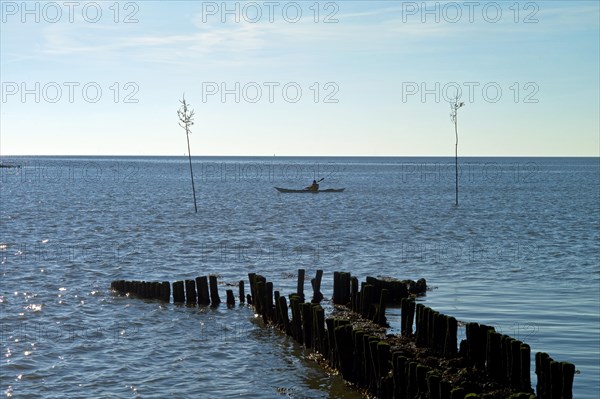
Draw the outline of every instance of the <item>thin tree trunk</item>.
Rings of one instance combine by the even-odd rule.
[[[191,177],[193,193],[195,211],[197,214],[197,207],[194,182],[194,177],[192,167],[191,154],[189,140],[189,131],[186,126],[186,133],[188,148],[188,152],[189,162]]]

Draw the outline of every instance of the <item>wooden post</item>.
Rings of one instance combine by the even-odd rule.
[[[371,308],[373,301],[374,287],[368,284],[364,286],[364,288],[362,298],[362,303],[361,316],[364,318],[369,318],[369,317],[372,312],[371,313]]]
[[[305,273],[305,269],[299,269],[298,272],[297,286],[297,290],[296,294],[300,296],[302,302],[305,298],[304,293],[304,285]]]
[[[427,397],[428,391],[427,378],[427,374],[431,371],[429,367],[425,366],[426,365],[418,364],[416,370],[418,389],[418,397]]]
[[[417,347],[421,347],[425,346],[426,339],[425,338],[426,335],[424,319],[424,310],[425,306],[422,303],[416,304],[416,329],[415,336],[416,340],[415,342]]]
[[[274,313],[272,317],[273,321],[279,328],[281,330],[283,326],[283,322],[280,316],[281,313],[279,308],[280,306],[279,300],[280,296],[281,296],[279,291],[275,289],[273,297],[274,301]]]
[[[185,302],[184,286],[184,282],[182,281],[177,281],[173,283],[173,293],[174,303],[181,303]]]
[[[334,272],[333,275],[333,303],[336,304],[341,304],[340,295],[340,273],[338,272]]]
[[[406,367],[408,359],[400,352],[395,352],[392,357],[393,363],[394,389],[394,393],[396,398],[403,398],[407,396],[406,390],[407,388]]]
[[[351,339],[352,335],[352,327],[347,320],[340,320],[334,330],[335,342],[335,349],[339,358],[339,368],[343,378],[350,382],[354,382],[353,373],[353,355]]]
[[[252,297],[252,301],[248,301],[249,305],[250,304],[254,302],[255,294],[255,285],[254,287],[255,282],[255,278],[256,274],[254,273],[248,273],[249,282],[250,286],[250,294]]]
[[[441,391],[440,382],[441,384],[441,377],[435,371],[431,371],[427,373],[427,384],[428,388],[429,398],[433,398],[437,399],[440,397]]]
[[[377,388],[380,375],[379,370],[379,364],[378,357],[377,346],[379,342],[379,338],[373,337],[369,342],[368,348],[370,352],[371,364],[371,376],[368,388],[369,388],[370,392],[376,395],[377,393]]]
[[[288,336],[292,336],[292,331],[289,319],[287,302],[285,296],[280,296],[278,300],[279,301],[279,305],[280,317],[282,321],[284,329],[284,330]]]
[[[244,303],[245,301],[245,293],[244,280],[240,280],[239,283],[239,299],[240,303]]]
[[[493,379],[499,382],[503,381],[502,380],[502,363],[501,338],[501,334],[494,331],[488,331],[487,347],[486,354],[486,362],[487,374]]]
[[[301,319],[301,313],[300,306],[301,298],[297,295],[290,295],[290,304],[292,311],[292,327],[293,335],[296,341],[301,344],[303,343],[303,339]]]
[[[317,269],[315,279],[311,280],[311,284],[313,289],[313,295],[312,302],[315,303],[319,303],[323,298],[323,296],[320,290],[321,288],[321,284],[323,272],[323,270],[318,270]]]
[[[365,377],[365,356],[363,346],[363,341],[365,334],[365,332],[361,330],[353,330],[353,341],[355,362],[356,376],[356,382],[359,387],[364,387],[366,378]]]
[[[387,326],[387,320],[385,316],[385,312],[388,299],[389,295],[389,290],[383,288],[381,291],[379,304],[375,313],[374,322],[382,326]]]
[[[512,341],[515,340],[511,337],[506,335],[502,335],[501,341],[502,363],[502,381],[505,383],[510,383],[512,375],[512,362],[511,358],[512,350]]]
[[[170,294],[171,296],[170,284],[168,281],[164,281],[161,285],[161,299],[166,302],[170,302]]]
[[[464,399],[466,395],[466,394],[465,390],[461,387],[459,387],[451,390],[451,399]]]
[[[562,387],[563,380],[562,371],[562,367],[561,363],[553,360],[550,360],[550,369],[551,391],[551,399],[558,398],[562,398],[563,386]]]
[[[350,302],[350,284],[351,274],[347,272],[343,272],[339,274],[340,292],[340,296],[339,300],[341,305],[348,306]]]
[[[451,393],[452,387],[451,383],[443,379],[440,383],[440,394],[439,398],[442,399],[450,399],[451,397]]]
[[[230,307],[235,306],[235,300],[234,296],[233,291],[232,289],[228,289],[226,290],[226,294],[227,306]]]
[[[196,304],[197,300],[196,287],[195,280],[185,280],[186,299],[186,303],[189,305]]]
[[[567,362],[562,362],[562,378],[563,376],[562,385],[562,399],[572,399],[573,397],[572,391],[573,385],[574,375],[576,370],[575,365]]]
[[[215,306],[219,305],[221,301],[218,292],[217,280],[217,276],[213,275],[209,275],[210,296],[211,298],[211,306]]]
[[[521,343],[520,348],[520,363],[519,367],[520,373],[520,385],[519,389],[523,392],[527,392],[528,393],[532,392],[530,371],[531,357],[531,350],[529,345],[525,343]]]
[[[265,286],[265,313],[267,320],[273,322],[275,318],[274,317],[273,293],[273,283],[271,282],[267,282]]]
[[[256,295],[255,308],[258,314],[261,315],[264,323],[267,324],[268,322],[266,307],[265,301],[266,299],[266,283],[257,279],[256,283]]]
[[[334,318],[326,318],[325,321],[327,329],[326,328],[327,333],[328,351],[329,356],[328,357],[330,367],[337,367],[338,360],[337,359],[337,353],[335,349],[334,323]]]
[[[408,373],[407,396],[409,398],[413,398],[418,397],[418,390],[417,367],[417,362],[413,361],[409,361],[407,369],[408,369]],[[463,397],[460,398],[463,399]]]
[[[446,331],[444,347],[444,357],[452,357],[456,356],[457,352],[457,333],[458,327],[456,318],[449,316],[451,317],[447,317]]]
[[[470,322],[471,323],[467,323],[465,328],[468,346],[468,350],[467,359],[469,363],[474,365],[477,361],[478,337],[479,324]]]
[[[325,356],[326,352],[325,343],[325,314],[324,310],[321,306],[317,305],[312,307],[313,315],[312,314],[313,321],[313,345],[314,349]]]
[[[205,306],[210,304],[209,292],[208,283],[208,279],[205,275],[201,277],[196,277],[196,281],[198,297],[198,304],[201,305],[205,305]]]
[[[520,389],[521,385],[521,342],[517,340],[513,340],[511,343],[511,362],[512,360],[511,369],[511,386],[516,389]]]
[[[351,288],[351,308],[353,312],[359,313],[358,305],[359,301],[359,291],[358,289],[359,285],[358,278],[353,276],[352,276],[350,280]]]
[[[308,349],[312,348],[312,306],[310,303],[306,302],[301,304],[302,325],[303,337],[304,346]]]
[[[387,397],[387,389],[386,391],[387,380],[385,377],[388,375],[390,368],[391,353],[390,352],[390,345],[384,341],[380,341],[377,345],[378,371],[378,377],[377,391],[379,397]]]

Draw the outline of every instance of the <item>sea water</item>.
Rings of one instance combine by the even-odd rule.
[[[109,284],[116,279],[172,281],[217,273],[222,284],[235,284],[250,272],[263,273],[284,296],[295,291],[297,268],[305,268],[309,279],[322,268],[325,305],[330,307],[333,271],[349,271],[361,280],[368,276],[426,279],[431,289],[418,301],[460,320],[482,322],[531,345],[532,352],[545,351],[556,360],[575,363],[574,398],[596,398],[600,389],[600,164],[599,158],[459,158],[457,207],[455,158],[377,158],[193,157],[193,166],[198,212],[194,212],[189,163],[186,157],[18,157],[2,160],[22,167],[0,169],[0,342],[0,389],[7,398],[53,398],[126,397],[155,398],[226,397],[359,398],[361,394],[317,365],[302,348],[280,333],[264,327],[247,306],[206,308],[188,307],[114,295]],[[273,187],[302,188],[319,179],[321,188],[345,188],[344,193],[280,194]],[[391,334],[399,331],[399,309],[388,309]]]

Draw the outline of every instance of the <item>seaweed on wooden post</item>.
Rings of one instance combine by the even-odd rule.
[[[197,207],[195,191],[191,155],[189,139],[189,134],[191,133],[190,128],[194,124],[193,120],[195,112],[191,108],[190,110],[183,94],[183,99],[180,101],[181,107],[177,112],[179,119],[179,125],[185,129],[187,141],[189,162],[191,178],[195,211],[197,214]]]
[[[436,399],[440,397],[441,393],[441,386],[440,388],[441,379],[440,375],[435,372],[436,371],[431,371],[427,373],[427,381],[429,396],[430,398],[434,398]]]

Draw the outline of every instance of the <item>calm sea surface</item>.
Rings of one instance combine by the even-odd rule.
[[[574,398],[597,398],[600,387],[600,163],[598,158],[460,158],[460,207],[454,207],[454,159],[445,158],[193,158],[199,213],[194,214],[188,158],[68,157],[4,158],[23,166],[19,169],[0,169],[0,342],[0,388],[3,396],[19,398],[89,398],[94,397],[201,398],[360,398],[339,376],[326,374],[295,342],[261,325],[248,307],[201,309],[116,296],[108,289],[112,279],[175,281],[215,273],[223,283],[235,283],[251,272],[263,273],[284,295],[294,292],[296,269],[305,268],[310,279],[318,268],[324,270],[323,293],[330,298],[333,271],[350,271],[361,279],[369,275],[416,279],[424,276],[433,289],[421,300],[433,308],[464,321],[479,321],[530,344],[533,352],[546,351],[556,360],[573,362],[579,371],[574,384]],[[301,188],[322,177],[321,188],[346,187],[342,194],[278,194],[273,187]],[[399,309],[388,311],[392,333],[399,330]]]

